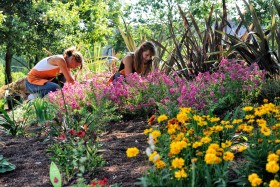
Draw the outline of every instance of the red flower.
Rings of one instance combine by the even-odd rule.
[[[85,135],[85,132],[81,130],[79,130],[77,134],[77,136],[82,137],[86,136]]]
[[[65,134],[61,134],[60,137],[59,135],[57,139],[60,140],[65,140],[66,138]]]
[[[59,180],[55,177],[54,179],[54,183],[58,183]]]
[[[91,187],[95,187],[98,183],[94,181],[91,183]]]
[[[103,186],[107,184],[108,180],[107,178],[102,179],[104,180],[99,180],[98,183],[99,185]]]
[[[72,129],[69,130],[70,135],[72,135],[72,136],[76,134],[76,130]]]
[[[152,115],[148,120],[148,124],[151,125],[152,125],[156,122],[155,119],[156,121],[156,116],[154,115]]]

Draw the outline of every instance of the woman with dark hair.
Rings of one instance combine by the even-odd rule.
[[[121,76],[122,76],[129,75],[127,74],[138,72],[136,73],[142,76],[145,76],[152,71],[152,57],[156,55],[156,50],[155,46],[152,42],[146,41],[139,46],[134,53],[129,53],[122,59],[118,72],[113,75],[110,79],[108,83],[109,83]]]
[[[82,68],[83,61],[83,57],[81,53],[77,51],[75,47],[70,47],[64,51],[63,55],[55,55],[47,57],[38,62],[31,70],[28,74],[26,82],[26,89],[31,93],[39,93],[42,98],[51,91],[54,91],[63,86],[65,82],[70,83],[74,83],[74,79],[71,73],[71,69],[74,69],[78,67]]]

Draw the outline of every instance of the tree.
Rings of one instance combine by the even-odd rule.
[[[95,41],[106,43],[106,39],[112,34],[110,26],[112,26],[112,22],[117,19],[118,11],[112,11],[114,15],[110,12],[112,7],[116,7],[117,3],[110,0],[106,1],[98,0],[81,0],[71,1],[65,0],[61,1],[57,0],[13,0],[9,1],[0,1],[0,9],[6,17],[0,30],[0,46],[5,47],[5,59],[6,67],[5,71],[6,75],[5,84],[12,82],[11,73],[11,60],[13,55],[24,56],[27,62],[26,66],[30,67],[45,55],[43,49],[45,48],[53,53],[62,53],[64,49],[72,45],[85,48],[90,48]]]

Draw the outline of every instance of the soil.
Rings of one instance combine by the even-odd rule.
[[[136,186],[135,182],[141,177],[149,166],[144,152],[146,144],[146,137],[143,133],[143,130],[147,128],[147,122],[139,120],[137,121],[132,121],[120,122],[109,125],[106,130],[101,136],[101,141],[103,145],[101,152],[106,163],[96,174],[86,174],[85,178],[88,182],[93,178],[102,179],[105,177],[108,179],[108,184],[117,184],[120,186],[125,186],[129,187]],[[0,130],[0,154],[10,162],[17,166],[15,170],[0,175],[0,187],[50,187],[52,186],[49,179],[49,167],[51,162],[48,157],[47,152],[48,142],[44,141],[46,137],[39,136],[35,137],[15,137],[5,134],[5,132]],[[135,158],[126,158],[126,148],[136,146],[144,154],[140,154]],[[74,179],[71,183],[63,186],[71,186],[75,181]]]

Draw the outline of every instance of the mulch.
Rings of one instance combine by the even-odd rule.
[[[100,140],[103,146],[100,151],[105,161],[105,165],[97,173],[87,173],[84,177],[89,183],[93,179],[103,179],[105,176],[108,180],[108,184],[116,184],[129,187],[136,186],[135,182],[141,177],[149,166],[146,157],[144,153],[146,148],[146,136],[142,133],[147,127],[147,122],[139,120],[137,121],[124,121],[108,125],[106,131],[101,135]],[[51,162],[47,154],[47,149],[49,142],[45,141],[47,137],[38,136],[34,137],[15,137],[5,134],[5,132],[0,130],[0,154],[10,162],[16,165],[16,170],[2,174],[0,174],[0,186],[6,187],[48,187],[52,186],[49,179],[49,167]],[[143,153],[134,158],[126,158],[126,148],[135,146]],[[71,186],[71,184],[75,183],[75,179],[70,182],[71,183],[63,186]]]

